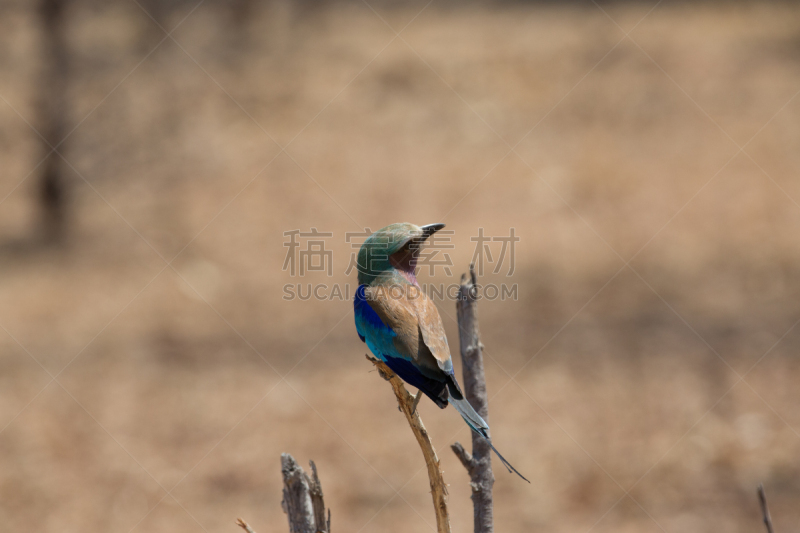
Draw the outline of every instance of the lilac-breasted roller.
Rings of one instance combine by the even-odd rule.
[[[420,288],[416,278],[416,266],[421,245],[437,231],[443,228],[445,224],[432,224],[420,227],[409,223],[396,223],[385,227],[369,236],[360,249],[358,257],[358,287],[354,300],[355,321],[358,335],[376,357],[382,361],[402,379],[426,395],[442,409],[451,403],[470,428],[489,441],[491,447],[506,467],[528,481],[501,456],[491,443],[488,425],[466,400],[455,377],[450,351],[441,318],[435,305]]]

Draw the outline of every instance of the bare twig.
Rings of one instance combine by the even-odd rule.
[[[476,411],[488,422],[488,404],[481,344],[479,332],[477,310],[478,288],[474,265],[471,264],[469,277],[462,275],[457,306],[457,314],[459,329],[460,350],[463,366],[464,395]],[[474,533],[493,533],[493,501],[492,490],[495,479],[492,471],[491,460],[491,442],[472,432],[472,452],[471,456],[458,441],[451,447],[470,475],[474,513]]]
[[[255,533],[255,532],[247,522],[240,518],[237,518],[236,524],[243,529],[248,533]]]
[[[399,408],[404,414],[419,444],[426,462],[437,523],[437,533],[450,533],[450,526],[446,499],[447,493],[446,486],[440,466],[438,457],[432,444],[427,431],[422,422],[418,412],[414,408],[414,396],[409,394],[400,378],[384,363],[367,355],[368,359],[375,365],[383,378],[389,381],[396,396]]]
[[[474,459],[470,453],[464,449],[464,447],[458,442],[457,442],[450,446],[454,452],[463,465],[467,470],[470,475],[475,467],[475,463]]]
[[[284,453],[281,457],[281,462],[284,485],[282,507],[288,517],[290,533],[330,533],[330,511],[326,516],[322,491],[315,464],[311,460],[312,477],[305,473],[302,468],[291,455]]]
[[[758,495],[762,512],[763,521],[766,527],[768,533],[774,533],[771,517],[767,504],[766,497],[764,489],[763,484],[759,484],[758,489]]]

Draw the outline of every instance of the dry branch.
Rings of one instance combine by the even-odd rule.
[[[446,500],[447,492],[438,457],[432,444],[427,431],[420,418],[419,412],[415,410],[415,397],[408,393],[401,379],[384,363],[367,355],[368,359],[375,365],[383,378],[389,381],[396,396],[399,407],[405,416],[419,444],[424,456],[428,472],[432,496],[436,517],[438,533],[450,533],[450,528],[449,518]]]
[[[768,533],[774,533],[771,517],[767,504],[766,497],[764,489],[763,484],[759,484],[758,489],[758,495],[762,513],[762,518],[765,525]]]
[[[284,453],[281,457],[281,464],[284,483],[282,507],[288,518],[290,533],[330,533],[330,511],[326,515],[322,491],[315,464],[311,461],[312,476],[308,475],[290,454]]]
[[[463,366],[464,393],[469,402],[482,418],[488,422],[488,402],[480,337],[478,325],[477,305],[478,289],[474,265],[470,265],[470,276],[462,275],[457,304],[457,315],[459,330],[460,349]],[[470,474],[474,515],[474,533],[493,533],[493,501],[492,490],[495,479],[492,471],[490,442],[473,432],[472,437],[472,454],[468,453],[458,441],[451,448]]]

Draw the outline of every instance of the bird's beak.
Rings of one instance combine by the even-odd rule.
[[[442,223],[436,223],[434,224],[430,224],[422,226],[421,225],[421,229],[423,233],[419,241],[424,241],[428,239],[432,235],[446,226]]]

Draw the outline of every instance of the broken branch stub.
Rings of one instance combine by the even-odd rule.
[[[326,515],[322,490],[315,464],[311,461],[312,476],[308,475],[290,454],[284,453],[281,457],[281,466],[284,483],[282,507],[288,518],[290,533],[330,533],[330,511]]]

